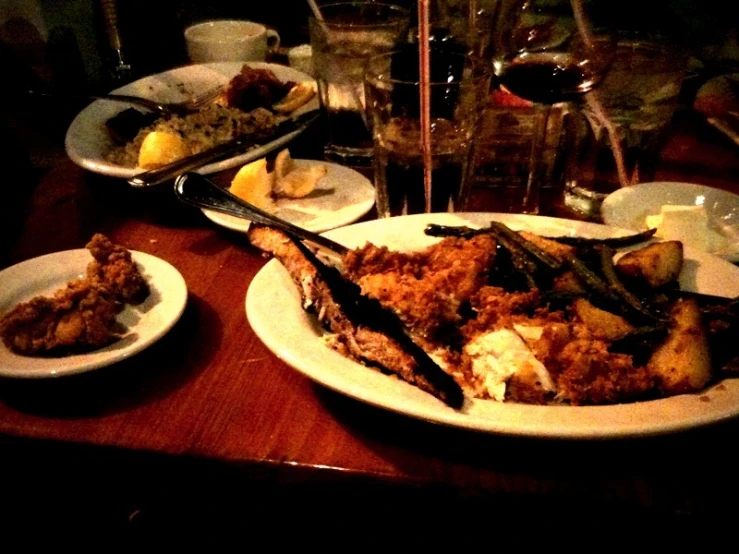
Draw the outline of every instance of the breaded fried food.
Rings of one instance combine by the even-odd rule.
[[[314,264],[291,238],[277,229],[251,224],[248,233],[249,241],[256,247],[276,257],[284,265],[294,282],[298,285],[304,310],[317,314],[319,321],[334,333],[326,343],[333,349],[357,361],[381,368],[433,395],[452,406],[459,407],[463,399],[462,391],[451,376],[445,374],[441,368],[436,368],[439,374],[431,376],[427,373],[428,369],[422,370],[414,356],[396,340],[384,332],[373,327],[356,321],[345,312],[331,287]]]
[[[6,346],[18,354],[35,355],[45,353],[61,354],[103,346],[116,338],[114,327],[116,316],[127,303],[140,303],[149,295],[149,288],[127,249],[112,242],[102,234],[95,234],[87,246],[94,258],[87,267],[86,277],[72,281],[49,297],[39,296],[17,305],[0,319],[0,334]]]
[[[274,73],[268,69],[253,68],[245,64],[239,74],[234,77],[228,84],[224,93],[225,99],[228,106],[237,108],[243,111],[248,112],[260,107],[268,108],[284,98],[296,83],[291,81],[287,82],[280,81]]]
[[[421,252],[409,253],[392,252],[386,247],[378,247],[369,243],[362,248],[350,251],[343,260],[347,277],[359,284],[364,294],[377,299],[385,306],[395,310],[407,326],[421,337],[432,340],[437,333],[448,325],[461,322],[460,311],[462,304],[468,302],[473,294],[486,283],[488,272],[495,258],[497,242],[489,235],[480,235],[469,239],[449,237]]]
[[[53,297],[36,297],[27,302],[19,304],[0,320],[0,332],[7,347],[17,353],[29,355],[78,346],[99,347],[109,342],[111,338],[111,328],[119,311],[119,304],[114,300],[110,290],[86,279],[79,279],[69,283],[67,287],[56,292]]]
[[[544,325],[541,338],[535,343],[533,350],[537,358],[543,362],[552,374],[557,384],[558,398],[573,405],[592,405],[607,404],[637,400],[644,397],[654,389],[654,380],[645,367],[634,365],[632,356],[608,351],[608,343],[594,337],[591,331],[584,325],[577,323],[553,323]]]
[[[115,244],[104,235],[98,233],[94,235],[86,247],[95,259],[87,266],[87,279],[92,283],[101,284],[111,290],[118,302],[137,304],[143,301],[149,294],[148,285],[133,261],[130,252],[125,247]]]

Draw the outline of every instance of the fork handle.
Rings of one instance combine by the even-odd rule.
[[[194,173],[186,173],[178,177],[175,182],[175,195],[184,203],[201,208],[206,208],[249,220],[255,223],[273,227],[304,240],[312,242],[341,255],[348,252],[348,248],[328,238],[295,225],[261,210],[227,191],[201,175]]]
[[[66,99],[103,100],[107,100],[137,105],[156,112],[160,113],[164,112],[163,106],[155,101],[135,96],[116,94],[102,94],[98,95],[92,94],[63,94],[42,92],[29,88],[28,93],[30,96],[50,99]]]

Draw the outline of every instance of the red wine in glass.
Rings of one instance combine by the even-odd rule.
[[[510,62],[499,72],[498,79],[509,92],[536,103],[552,105],[557,103],[570,101],[591,90],[597,84],[598,78],[591,69],[588,61],[579,62],[567,53],[547,53],[523,54]]]
[[[549,115],[553,104],[574,100],[588,92],[596,86],[606,67],[612,50],[610,35],[605,29],[593,27],[587,13],[592,6],[583,0],[497,0],[493,34],[493,65],[500,84],[512,93],[534,103],[534,128],[528,180],[522,208],[523,213],[539,213],[539,191],[544,181],[548,178],[542,157]]]

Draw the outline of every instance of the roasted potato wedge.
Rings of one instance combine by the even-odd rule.
[[[680,241],[665,241],[652,244],[640,249],[629,252],[619,259],[616,264],[616,269],[625,280],[656,288],[676,280],[679,276],[683,265],[683,247]]]
[[[647,364],[647,369],[655,379],[660,389],[667,394],[678,394],[698,391],[708,383],[712,376],[712,370],[707,335],[702,321],[700,309],[695,299],[684,299],[676,302],[670,309],[670,319],[668,335],[663,343],[655,349]]]
[[[617,340],[634,331],[634,327],[622,317],[594,306],[587,300],[583,298],[576,298],[573,302],[572,307],[575,318],[585,325],[593,334],[596,338],[611,341]]]

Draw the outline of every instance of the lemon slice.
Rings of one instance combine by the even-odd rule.
[[[176,134],[158,131],[153,131],[146,135],[140,147],[138,159],[138,166],[145,169],[151,169],[159,167],[178,160],[190,155],[190,152],[182,137]]]
[[[295,169],[290,172],[282,178],[276,181],[275,188],[275,193],[291,198],[301,198],[308,195],[314,190],[318,183],[327,174],[327,169],[325,165],[312,165],[307,167]]]
[[[275,159],[274,170],[275,178],[278,182],[294,169],[296,168],[293,160],[290,155],[289,149],[284,149],[279,152]]]
[[[313,82],[303,82],[295,85],[281,101],[273,105],[273,109],[280,113],[290,113],[310,101],[316,93]]]
[[[266,159],[262,158],[246,165],[241,168],[234,177],[231,183],[230,192],[236,196],[244,200],[265,211],[272,213],[277,210],[271,195],[274,182],[274,174],[267,171],[267,164]]]

